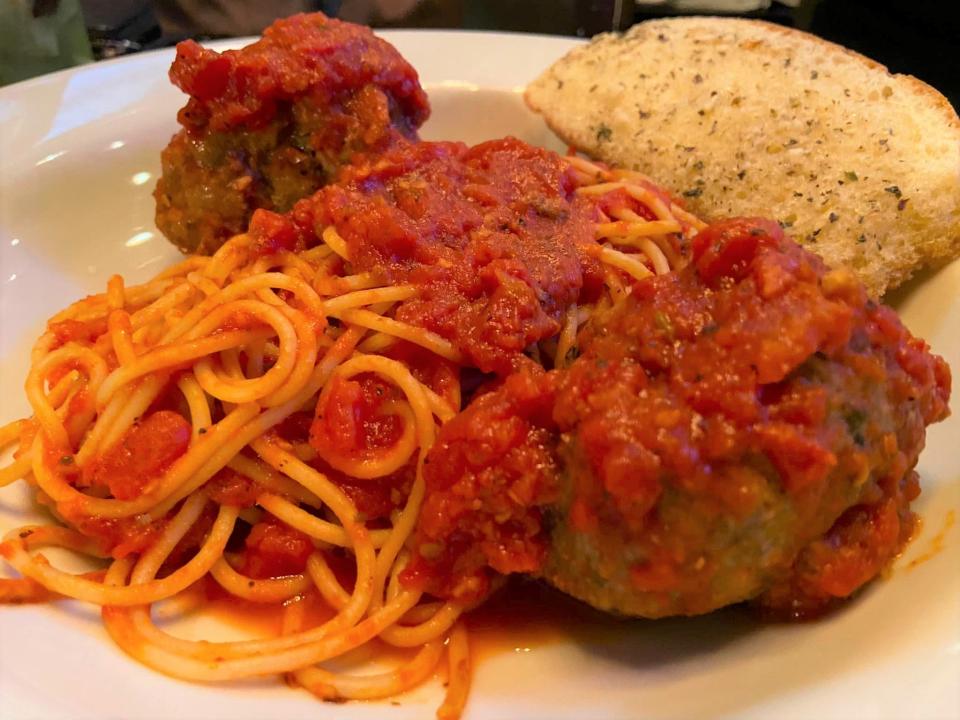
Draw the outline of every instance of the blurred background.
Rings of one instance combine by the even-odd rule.
[[[955,106],[960,106],[960,3],[956,0],[353,0],[97,0],[0,0],[0,85],[65,67],[170,45],[188,37],[207,39],[254,35],[280,16],[319,10],[342,19],[378,27],[461,28],[569,35],[588,37],[600,32],[623,29],[646,19],[684,14],[716,14],[752,17],[802,29],[849,47],[886,64],[891,71],[913,74],[942,91]]]

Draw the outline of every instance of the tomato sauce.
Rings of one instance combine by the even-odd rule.
[[[907,569],[912,570],[935,557],[944,550],[946,538],[954,526],[956,521],[956,511],[952,509],[945,514],[942,527],[929,541],[926,550],[919,555],[911,559]],[[918,527],[915,532],[920,532]],[[919,520],[917,524],[919,526]]]
[[[119,559],[129,555],[140,554],[152,545],[159,536],[165,525],[165,520],[143,522],[139,517],[117,518],[105,518],[81,516],[70,517],[68,512],[64,515],[81,534],[101,541],[106,551],[113,557]]]
[[[258,579],[287,576],[304,572],[308,558],[315,548],[309,536],[287,525],[267,513],[261,521],[253,525],[245,540],[242,561],[239,570],[242,574]]]
[[[308,93],[320,104],[375,83],[397,107],[397,114],[407,120],[409,130],[419,127],[429,114],[427,97],[419,84],[416,72],[389,44],[378,38],[367,28],[329,18],[320,13],[296,15],[268,26],[259,41],[240,50],[219,53],[204,48],[190,39],[177,45],[177,56],[170,70],[171,82],[192,97],[178,117],[187,128],[208,127],[217,131],[231,130],[239,126],[256,127],[271,122],[281,104]]]
[[[245,508],[255,505],[258,496],[264,492],[264,488],[247,476],[236,472],[227,466],[216,473],[205,485],[205,490],[212,501],[220,505],[224,505]]]
[[[404,581],[444,596],[482,596],[496,572],[544,572],[566,590],[602,606],[629,607],[629,612],[651,616],[702,612],[767,591],[762,603],[794,612],[848,595],[876,574],[900,549],[913,528],[909,504],[919,491],[911,469],[923,444],[924,426],[946,416],[951,377],[945,363],[908,334],[892,312],[868,300],[861,286],[845,271],[828,272],[820,260],[786,239],[776,222],[740,218],[711,225],[694,238],[692,264],[679,272],[638,282],[621,306],[596,314],[579,338],[580,356],[568,370],[547,372],[539,382],[511,375],[503,386],[475,399],[462,415],[444,427],[428,459],[428,492],[416,538],[418,548]]]
[[[346,451],[353,460],[365,456],[374,456],[384,441],[392,445],[399,433],[399,428],[392,428],[389,436],[384,439],[381,429],[384,416],[376,418],[382,401],[397,396],[397,391],[371,375],[363,374],[358,377],[365,381],[370,395],[358,394],[358,400],[366,397],[370,404],[356,407],[344,406],[339,408],[349,415],[349,422],[354,432],[353,438],[359,442],[359,446],[334,445],[322,419],[318,423],[310,413],[297,411],[272,430],[282,440],[292,443],[306,443],[313,432],[316,441],[324,452],[332,452],[342,459]],[[329,464],[320,453],[308,463],[324,475],[344,492],[356,506],[361,520],[378,527],[396,509],[404,505],[415,476],[415,458],[394,472],[382,477],[367,479],[357,479]],[[367,427],[367,417],[372,413],[374,417],[372,429]],[[378,387],[383,393],[378,397],[374,388]]]
[[[108,488],[112,496],[120,500],[132,500],[143,494],[163,473],[173,462],[186,452],[191,436],[191,425],[181,414],[167,410],[161,410],[147,415],[129,429],[116,444],[97,456],[83,471],[83,481],[88,486]]]
[[[416,530],[416,552],[401,578],[408,584],[438,595],[469,601],[482,597],[489,591],[492,572],[501,573],[537,571],[546,553],[547,537],[542,528],[540,507],[556,501],[557,460],[551,447],[556,443],[551,416],[552,378],[542,371],[510,375],[499,390],[475,398],[466,410],[445,425],[423,468],[427,491]]]
[[[363,158],[342,170],[336,182],[297,204],[285,224],[263,218],[252,231],[256,242],[273,247],[283,238],[297,237],[296,246],[314,245],[325,227],[333,225],[348,244],[352,270],[382,273],[390,283],[412,283],[420,288],[418,296],[399,305],[397,319],[428,329],[452,341],[470,364],[485,372],[510,373],[521,361],[524,348],[559,331],[561,314],[571,303],[595,297],[601,288],[601,267],[593,256],[595,207],[575,194],[572,176],[566,164],[556,155],[510,138],[470,147],[457,143],[421,143],[396,146],[380,156]]]
[[[316,627],[333,618],[334,614],[323,602],[312,594],[302,599],[298,597],[283,603],[261,603],[249,601],[229,595],[224,592],[210,592],[202,610],[215,619],[242,631],[245,636],[266,639],[280,637],[285,609],[289,603],[303,603],[305,616],[304,629]]]
[[[162,173],[154,194],[157,201],[156,223],[165,235],[184,252],[212,254],[231,236],[259,228],[271,216],[254,213],[259,209],[284,213],[332,179],[337,169],[362,153],[380,153],[391,145],[415,142],[417,129],[430,114],[427,99],[414,70],[394,48],[365,28],[314,14],[289,17],[270,26],[259,41],[241,49],[217,53],[190,40],[180,43],[170,73],[171,80],[191,97],[177,116],[182,127],[161,154]],[[270,239],[254,249],[265,254],[284,248],[289,240],[275,225],[269,233],[254,232],[255,237]]]
[[[403,363],[408,368],[415,378],[446,400],[454,410],[459,410],[461,405],[460,380],[460,367],[428,350],[408,342],[400,341],[383,351],[385,356]]]
[[[68,342],[92,343],[107,332],[107,318],[103,317],[88,321],[66,320],[50,323],[47,328],[55,337],[54,349]]]
[[[385,412],[385,405],[398,397],[397,389],[374,374],[363,374],[347,379],[335,375],[324,387],[317,404],[315,418],[310,430],[310,443],[322,457],[335,466],[343,463],[373,458],[382,450],[390,447],[398,441],[403,431],[403,420],[399,415]]]

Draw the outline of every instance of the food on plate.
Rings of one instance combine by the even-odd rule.
[[[0,555],[21,577],[0,581],[0,600],[10,603],[74,598],[100,606],[107,631],[122,650],[151,668],[175,677],[208,683],[278,673],[325,700],[391,698],[445,671],[448,683],[440,718],[461,716],[471,680],[466,617],[514,572],[542,579],[606,612],[649,617],[698,614],[745,599],[792,618],[819,613],[876,577],[908,540],[914,521],[909,505],[920,491],[914,468],[928,424],[946,418],[951,376],[945,363],[904,329],[893,311],[870,299],[858,279],[797,246],[772,219],[736,218],[706,224],[644,174],[550,152],[509,137],[476,145],[417,141],[413,132],[428,110],[412,69],[367,31],[315,15],[277,22],[252,48],[223,56],[182,44],[172,74],[191,89],[188,126],[165,152],[165,175],[158,187],[158,215],[178,224],[170,239],[198,251],[143,285],[129,286],[120,277],[51,318],[33,349],[25,389],[34,415],[0,426],[0,449],[14,450],[0,470],[0,487],[23,479],[55,521],[12,529],[0,543]],[[238,186],[210,179],[226,166],[193,166],[213,145],[236,154],[252,136],[282,138],[306,109],[319,133],[315,186],[293,184],[283,203],[254,201],[231,215]],[[278,636],[239,642],[191,641],[167,632],[153,617],[205,609],[216,597],[274,607],[282,624]],[[352,136],[357,67],[366,72],[359,94],[380,93],[377,141]],[[52,545],[100,563],[88,573],[67,573],[41,551]],[[197,212],[165,203],[168,194],[210,202]],[[356,648],[390,668],[356,672]],[[271,164],[290,150],[270,144],[257,162]],[[371,65],[342,68],[356,53],[356,41]]]
[[[801,32],[753,20],[690,17],[642,22],[623,35],[601,35],[556,62],[526,89],[526,101],[564,141],[602,161],[648,173],[683,196],[690,209],[706,218],[760,215],[778,220],[793,238],[834,266],[852,267],[875,298],[909,278],[919,268],[960,255],[960,120],[948,101],[931,87],[910,76],[890,74],[884,67],[851,51]]]
[[[432,677],[446,653],[449,683],[441,717],[459,716],[469,687],[468,641],[461,616],[480,600],[430,597],[407,572],[426,487],[424,472],[437,431],[477,394],[477,387],[526,367],[563,367],[570,361],[577,328],[596,310],[622,301],[634,279],[667,273],[685,257],[699,222],[649,181],[505,139],[469,148],[461,143],[405,143],[343,169],[336,180],[282,215],[257,209],[247,232],[232,237],[211,256],[193,255],[145,284],[128,288],[120,276],[112,277],[105,293],[83,299],[52,318],[34,348],[26,390],[35,415],[0,427],[0,444],[16,448],[10,463],[0,469],[0,486],[25,478],[57,523],[16,528],[0,544],[0,554],[23,578],[0,582],[0,597],[8,602],[48,601],[62,595],[101,605],[106,629],[122,649],[151,668],[184,679],[212,682],[279,672],[325,700],[391,697]],[[218,594],[253,603],[282,604],[283,636],[241,643],[184,641],[155,624],[150,612],[200,606]],[[321,665],[366,644],[375,659],[379,643],[407,651],[397,669],[365,676]],[[106,562],[105,569],[78,576],[62,570],[37,551],[50,545]]]
[[[397,308],[397,318],[439,334],[452,345],[447,358],[489,372],[508,373],[523,356],[524,349],[559,332],[565,311],[584,293],[596,295],[602,282],[601,263],[588,252],[595,247],[594,203],[574,193],[575,183],[568,163],[555,154],[510,138],[468,147],[459,143],[420,143],[403,145],[345,168],[335,182],[295,205],[289,219],[264,213],[255,217],[251,235],[267,249],[288,243],[291,248],[313,246],[324,233],[335,232],[354,271],[382,276],[393,285],[415,284],[421,289]]]
[[[155,191],[157,227],[182,251],[211,254],[232,235],[245,231],[254,210],[261,208],[283,212],[329,180],[355,153],[382,151],[394,143],[416,139],[416,130],[429,115],[429,106],[414,69],[389,44],[373,35],[369,29],[316,14],[294,16],[274,23],[259,41],[242,49],[219,53],[187,40],[179,44],[169,79],[190,97],[177,116],[182,128],[162,153],[162,175]]]
[[[712,224],[694,236],[692,262],[678,271],[637,282],[628,297],[592,317],[578,337],[577,358],[564,370],[515,373],[500,388],[477,398],[441,430],[425,471],[427,494],[410,573],[430,592],[467,601],[482,596],[490,586],[491,570],[533,573],[599,609],[643,617],[699,614],[751,598],[776,613],[794,618],[818,614],[874,577],[894,558],[912,534],[914,519],[908,505],[920,491],[914,468],[929,424],[946,418],[951,376],[945,363],[909,334],[890,309],[872,301],[849,270],[828,270],[820,259],[791,242],[773,220],[735,219]]]

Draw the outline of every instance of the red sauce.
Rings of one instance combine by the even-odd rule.
[[[253,525],[246,539],[239,571],[243,574],[256,579],[286,576],[301,573],[305,570],[307,559],[315,548],[309,536],[289,526],[270,515],[265,515],[263,520]]]
[[[329,452],[341,458],[348,452],[354,459],[364,456],[374,456],[379,448],[395,443],[400,427],[391,427],[390,436],[384,437],[382,431],[385,419],[393,425],[395,420],[379,413],[383,400],[396,396],[397,391],[371,375],[360,375],[361,384],[369,393],[360,392],[354,398],[359,404],[355,407],[342,405],[337,411],[345,413],[360,446],[338,444],[327,431],[328,427],[322,419],[316,422],[309,413],[302,412],[294,413],[273,430],[283,440],[293,443],[308,442],[313,426],[315,447],[323,452],[309,463],[342,489],[356,506],[362,520],[373,523],[389,516],[392,511],[404,504],[413,481],[415,468],[412,461],[395,472],[382,477],[369,479],[356,479],[329,464],[322,455]],[[382,395],[375,394],[378,387]],[[318,415],[321,407],[318,403]]]
[[[205,613],[242,631],[247,635],[263,638],[272,638],[281,635],[284,609],[293,604],[297,604],[303,613],[303,630],[316,627],[332,619],[336,613],[313,591],[280,603],[259,603],[245,600],[229,594],[213,581],[208,581],[202,591],[206,596],[206,603],[202,606]]]
[[[396,414],[385,412],[384,405],[397,399],[399,390],[374,374],[362,374],[348,379],[336,375],[325,385],[317,403],[315,418],[310,430],[310,443],[324,460],[335,466],[375,458],[380,450],[393,446],[399,439],[403,430],[403,419]]]
[[[162,520],[146,523],[136,517],[122,518],[106,518],[79,516],[67,518],[78,531],[87,536],[100,540],[112,557],[119,559],[129,555],[141,553],[153,544],[163,529],[166,521]]]
[[[129,429],[116,444],[97,456],[83,471],[83,481],[90,486],[108,488],[113,497],[122,500],[132,500],[143,494],[151,483],[155,482],[172,463],[187,451],[191,435],[191,424],[180,414],[167,410],[161,410],[147,415]]]
[[[481,605],[464,616],[469,630],[470,649],[473,662],[513,653],[530,653],[559,643],[577,641],[592,645],[611,643],[622,637],[623,621],[595,610],[541,583],[516,579],[493,595]],[[304,614],[304,629],[316,627],[331,619],[335,613],[314,592],[282,603],[257,603],[230,596],[213,582],[206,587],[207,602],[203,606],[204,613],[240,631],[246,636],[265,638],[277,637],[281,632],[284,609],[292,603],[301,604]],[[392,655],[399,659],[406,653],[374,639],[368,649],[380,662],[388,661]]]
[[[403,363],[417,379],[446,400],[456,410],[460,410],[460,367],[428,350],[408,342],[398,342],[384,351],[385,356]]]
[[[356,507],[359,514],[357,519],[365,522],[371,527],[383,527],[384,523],[378,522],[390,517],[393,511],[404,506],[415,477],[416,454],[409,462],[396,471],[380,477],[368,479],[358,479],[327,464],[320,457],[310,462],[311,466],[323,473],[346,494]]]
[[[650,599],[642,614],[697,613],[745,597],[744,589],[758,586],[751,573],[780,578],[763,602],[795,608],[847,595],[875,575],[897,553],[913,527],[909,504],[919,491],[909,472],[923,443],[924,425],[946,417],[950,380],[946,364],[909,335],[892,312],[869,301],[860,285],[843,273],[829,275],[820,260],[784,238],[777,223],[742,218],[718,223],[697,235],[689,268],[634,284],[631,296],[619,307],[595,317],[579,338],[581,355],[568,370],[552,372],[536,383],[510,376],[502,387],[478,398],[441,431],[427,470],[428,493],[417,532],[418,552],[403,580],[443,596],[468,597],[485,593],[492,572],[539,572],[546,553],[540,513],[548,506],[553,523],[581,535],[603,561],[608,582]],[[718,544],[709,528],[744,523],[745,542]],[[767,502],[790,508],[789,515],[770,516],[760,528],[747,522]],[[685,513],[662,512],[666,496],[686,498]],[[557,509],[558,486],[570,488],[567,502]],[[558,559],[559,567],[569,566],[575,558]]]
[[[107,318],[103,317],[88,321],[67,320],[50,323],[47,328],[55,337],[54,349],[68,342],[92,343],[107,332]]]
[[[813,568],[809,582],[828,596],[840,598],[846,597],[878,574],[891,558],[895,556],[902,544],[900,535],[904,529],[909,537],[909,527],[902,529],[897,504],[893,498],[877,504],[852,508],[837,522],[825,538],[814,543],[805,551]]]
[[[362,517],[368,521],[387,518],[392,511],[404,504],[415,476],[415,457],[396,471],[377,478],[359,479],[351,476],[350,464],[375,459],[399,441],[403,431],[403,419],[389,411],[389,404],[402,398],[399,389],[376,375],[365,373],[350,379],[335,378],[326,385],[318,401],[315,417],[309,431],[310,443],[320,456],[310,463],[339,486],[355,504]],[[404,363],[418,379],[443,397],[459,405],[459,372],[455,365],[427,351],[408,343],[399,343],[385,354]]]
[[[221,592],[212,593],[203,607],[204,612],[214,618],[242,631],[245,635],[266,639],[279,636],[282,628],[283,605],[275,603],[260,603],[249,601]]]
[[[907,567],[908,570],[912,570],[942,552],[945,546],[946,536],[956,523],[956,515],[955,510],[950,509],[945,515],[942,527],[930,540],[928,544],[927,549],[918,556],[912,559]]]
[[[276,114],[279,104],[309,94],[319,106],[331,104],[342,95],[375,83],[397,108],[397,114],[407,119],[411,130],[419,126],[429,114],[428,98],[419,85],[416,72],[389,44],[375,36],[369,28],[330,19],[319,12],[307,15],[296,15],[274,23],[264,31],[262,39],[240,50],[217,53],[189,40],[180,43],[170,73],[171,81],[192,98],[179,115],[180,122],[187,128],[208,127],[216,131],[230,130],[239,126],[258,127],[269,123]],[[335,125],[339,116],[329,107],[328,124]]]
[[[245,475],[236,472],[226,466],[216,473],[205,485],[205,489],[211,500],[219,505],[223,505],[239,507],[252,507],[256,502],[257,497],[264,492],[263,488],[257,483]]]
[[[565,163],[556,155],[510,138],[470,147],[457,143],[423,143],[399,145],[376,157],[367,157],[343,169],[337,182],[296,205],[289,218],[302,246],[316,243],[316,234],[332,224],[348,244],[352,270],[385,273],[389,282],[417,284],[421,293],[398,308],[396,318],[432,331],[452,341],[466,357],[466,363],[487,372],[508,373],[518,364],[527,345],[558,333],[561,314],[570,303],[595,296],[601,284],[600,264],[592,256],[594,207],[575,195],[571,174]],[[267,246],[272,243],[269,233],[289,234],[289,226],[261,222],[268,236],[254,238]]]
[[[551,429],[552,378],[541,371],[513,373],[497,391],[476,397],[466,410],[445,424],[424,468],[427,491],[416,530],[415,543],[417,551],[401,578],[408,584],[435,594],[469,601],[484,596],[490,588],[491,570],[502,574],[537,571],[546,552],[547,537],[542,529],[540,507],[556,500],[554,477],[558,470],[552,447],[556,441]]]

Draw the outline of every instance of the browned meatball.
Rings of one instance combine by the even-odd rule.
[[[872,579],[898,552],[914,527],[909,505],[919,492],[914,466],[923,445],[926,425],[946,417],[951,375],[945,363],[909,334],[891,309],[869,301],[861,285],[845,270],[829,271],[818,258],[784,238],[777,223],[753,219],[718,222],[695,237],[693,262],[681,271],[635,283],[630,295],[612,309],[597,312],[579,338],[580,355],[568,370],[517,373],[442,428],[425,472],[428,492],[408,579],[434,593],[465,599],[484,594],[496,572],[529,572],[604,611],[647,617],[704,613],[731,603],[754,599],[768,609],[795,616],[819,612]]]
[[[920,491],[913,468],[924,442],[925,425],[946,418],[950,381],[948,366],[908,333],[891,310],[868,300],[860,284],[846,270],[828,271],[818,258],[785,239],[775,222],[736,219],[709,227],[694,239],[694,263],[677,274],[639,283],[625,303],[597,319],[582,341],[582,355],[560,380],[553,415],[562,439],[558,451],[561,464],[560,499],[549,515],[550,552],[541,572],[553,585],[602,609],[645,617],[701,613],[758,596],[766,607],[792,616],[817,612],[868,582],[897,554],[914,526],[909,504]]]
[[[171,80],[191,97],[177,117],[182,127],[162,153],[162,175],[155,190],[157,227],[182,251],[211,254],[230,236],[245,231],[254,209],[261,208],[283,212],[327,182],[337,169],[357,153],[383,150],[391,144],[416,138],[416,131],[429,114],[428,102],[414,70],[389,44],[374,36],[370,29],[334,20],[318,13],[280,20],[266,30],[261,40],[240,50],[217,53],[190,41],[180,43],[170,73]]]

